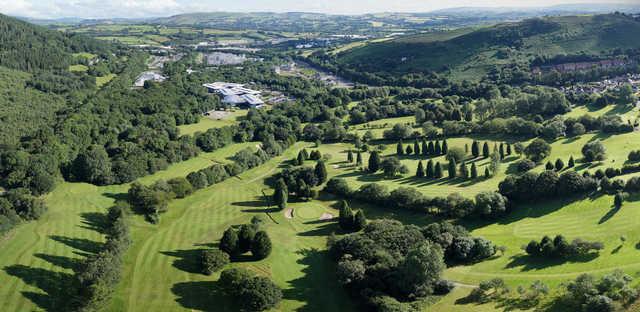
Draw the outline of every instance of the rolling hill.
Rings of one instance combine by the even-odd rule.
[[[95,55],[109,55],[113,49],[110,45],[82,36],[58,32],[0,14],[0,119],[6,126],[0,134],[0,143],[15,144],[21,136],[31,135],[43,125],[50,126],[55,119],[55,112],[65,106],[67,102],[66,97],[72,92],[77,93],[92,90],[95,86],[94,79],[85,73],[72,73],[68,71],[69,66],[78,62],[74,53],[91,52]]]
[[[458,79],[479,79],[493,68],[511,64],[522,64],[526,66],[537,56],[573,55],[583,53],[590,55],[599,55],[608,54],[615,49],[623,50],[640,47],[640,42],[634,39],[640,35],[640,20],[624,14],[608,14],[604,15],[552,17],[529,19],[520,22],[499,24],[489,27],[483,27],[472,30],[455,30],[449,35],[441,33],[430,33],[398,38],[394,40],[371,44],[350,50],[338,56],[338,62],[348,68],[371,73],[390,72],[397,74],[428,72],[445,72]]]

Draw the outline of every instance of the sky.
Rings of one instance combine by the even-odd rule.
[[[224,11],[233,12],[312,12],[340,14],[358,14],[380,12],[424,12],[453,7],[536,7],[572,3],[603,3],[614,4],[618,3],[637,4],[639,0],[268,0],[110,0],[0,0],[0,13],[16,16],[39,18],[79,17],[84,18],[105,18],[122,17],[131,18],[169,16],[183,13]]]

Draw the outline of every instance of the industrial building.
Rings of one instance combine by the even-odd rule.
[[[208,83],[203,85],[211,93],[219,94],[222,98],[223,103],[234,106],[252,108],[260,108],[264,105],[264,101],[260,97],[261,91],[259,91],[247,88],[242,84],[222,82],[216,82],[212,83]]]

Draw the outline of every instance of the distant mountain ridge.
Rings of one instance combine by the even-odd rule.
[[[531,7],[456,7],[424,12],[398,12],[390,11],[386,12],[355,14],[336,14],[305,12],[227,12],[223,11],[209,12],[193,12],[161,17],[137,18],[122,18],[118,17],[97,19],[74,17],[67,17],[55,19],[41,19],[26,17],[17,18],[36,24],[44,25],[59,24],[99,24],[144,23],[167,24],[179,24],[190,25],[207,23],[218,18],[249,17],[292,19],[330,19],[344,17],[372,18],[391,15],[402,16],[418,16],[422,17],[448,15],[471,18],[475,15],[480,14],[498,17],[510,14],[520,18],[548,15],[588,14],[609,13],[617,11],[628,13],[640,13],[640,4],[634,4],[622,3],[618,4],[596,3],[579,3],[575,4],[563,4],[551,6]]]
[[[478,79],[487,74],[490,70],[506,66],[519,65],[527,69],[535,57],[553,57],[559,55],[597,55],[609,53],[614,50],[636,49],[640,48],[640,42],[636,38],[640,38],[640,19],[621,14],[607,14],[535,18],[518,22],[502,23],[493,26],[459,30],[451,33],[431,33],[402,37],[390,41],[370,44],[341,53],[336,61],[352,70],[370,73],[398,75],[398,74],[434,72],[445,73],[463,79]]]

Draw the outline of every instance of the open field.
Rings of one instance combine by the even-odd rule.
[[[197,132],[204,132],[209,129],[214,128],[218,128],[234,124],[248,113],[248,110],[238,110],[231,112],[223,118],[219,119],[214,119],[210,117],[205,116],[201,117],[199,122],[192,124],[186,125],[182,125],[178,127],[181,135],[191,135]]]
[[[96,77],[96,86],[99,88],[109,82],[117,76],[116,74],[109,74],[105,76]]]

